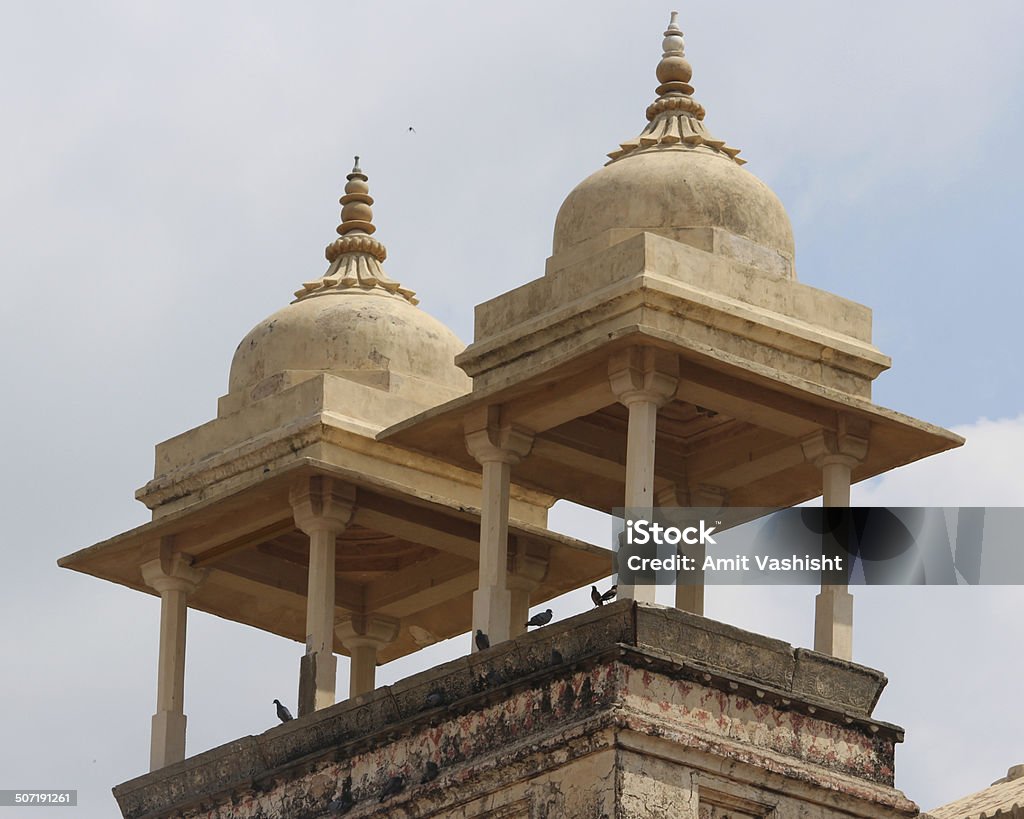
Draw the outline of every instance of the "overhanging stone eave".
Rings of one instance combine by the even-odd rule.
[[[287,530],[293,527],[287,489],[300,478],[326,474],[357,486],[357,520],[361,517],[359,489],[370,492],[371,497],[389,498],[404,504],[403,508],[426,510],[466,529],[462,555],[434,542],[427,524],[420,526],[422,542],[443,554],[475,560],[480,508],[330,463],[305,458],[267,479],[237,491],[230,496],[211,498],[147,523],[59,559],[57,565],[152,595],[157,594],[142,581],[140,564],[159,557],[161,539],[168,537],[201,568],[212,569],[205,583],[189,598],[188,607],[300,642],[304,642],[305,594],[301,590],[269,585],[217,564],[222,558],[216,532],[199,544],[188,534],[208,531],[211,520],[229,517],[224,507],[243,518],[245,509],[260,509],[262,518],[285,521]],[[547,551],[555,564],[569,569],[543,580],[536,593],[536,604],[610,575],[612,558],[609,550],[513,517],[508,528],[513,543],[534,544]],[[464,617],[441,616],[431,623],[440,641],[467,631],[471,624],[467,606]],[[385,660],[394,659],[420,649],[405,636],[389,646]],[[466,599],[476,584],[476,569],[467,574],[448,600]],[[350,596],[339,590],[339,616],[348,611],[362,611],[360,606],[346,604]],[[427,605],[407,616],[407,622],[417,623],[432,606]],[[232,542],[245,540],[247,549],[258,542],[232,530]],[[335,645],[335,653],[348,654],[339,640]],[[202,559],[213,550],[215,559]],[[342,588],[352,582],[339,579]]]
[[[869,447],[869,458],[854,471],[853,479],[858,482],[893,468],[962,445],[964,438],[940,427],[875,404],[868,400],[821,385],[648,326],[630,325],[611,335],[595,338],[578,349],[576,356],[551,367],[536,365],[529,371],[520,371],[520,381],[496,383],[407,420],[382,432],[380,438],[471,468],[472,462],[464,446],[463,417],[491,405],[529,405],[531,395],[548,391],[551,383],[567,379],[569,373],[594,368],[595,378],[601,377],[596,364],[606,359],[611,352],[635,344],[647,344],[678,353],[681,357],[681,385],[678,399],[695,401],[711,409],[719,409],[713,396],[695,399],[688,391],[695,370],[719,374],[732,382],[740,393],[746,384],[756,385],[762,394],[747,402],[753,407],[763,402],[761,395],[778,395],[778,414],[792,419],[781,425],[795,441],[817,428],[836,429],[840,415],[853,415],[881,432],[877,445]],[[512,472],[523,484],[558,497],[567,497],[541,475],[531,473],[528,456]],[[796,502],[812,499],[820,494],[820,478],[810,474],[793,486],[800,490],[789,493]],[[593,508],[606,509],[604,502],[588,502],[578,496],[570,499]]]

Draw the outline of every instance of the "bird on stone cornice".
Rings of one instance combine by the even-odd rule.
[[[544,626],[551,622],[554,613],[550,607],[543,612],[538,613],[532,616],[526,623],[526,627],[535,627]]]
[[[596,607],[600,607],[615,597],[617,593],[617,584],[613,584],[606,592],[600,592],[596,586],[592,584],[591,599]]]
[[[288,708],[283,705],[278,699],[274,699],[273,702],[276,706],[276,712],[278,717],[282,723],[290,721],[294,718]]]

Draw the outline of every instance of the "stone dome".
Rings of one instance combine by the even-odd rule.
[[[414,293],[386,276],[381,265],[386,257],[386,248],[372,236],[374,229],[367,178],[358,167],[358,156],[342,198],[342,222],[338,228],[339,237],[327,247],[326,256],[331,266],[321,278],[306,283],[296,294],[297,299],[256,325],[239,344],[231,364],[226,408],[231,412],[324,372],[398,396],[421,407],[433,406],[469,391],[472,380],[454,364],[454,358],[465,346],[450,329],[418,307]],[[349,408],[354,416],[359,416],[356,406]]]
[[[233,358],[229,378],[229,394],[247,396],[246,404],[276,390],[274,376],[292,383],[323,372],[387,390],[427,407],[468,391],[471,381],[454,363],[454,358],[465,346],[450,329],[408,300],[378,288],[364,292],[331,290],[293,302],[256,325],[240,343]]]
[[[738,150],[713,137],[704,124],[705,109],[692,98],[691,69],[683,54],[683,38],[674,17],[665,34],[663,59],[658,67],[658,98],[647,110],[648,125],[640,135],[609,155],[612,161],[577,185],[564,201],[556,217],[552,254],[558,255],[609,230],[647,231],[659,234],[711,251],[738,257],[741,261],[793,278],[794,241],[790,221],[780,200],[761,180],[741,167]]]
[[[649,231],[690,243],[702,240],[698,234],[688,241],[687,228],[721,228],[782,257],[784,267],[791,268],[794,246],[791,224],[782,203],[768,186],[728,157],[703,147],[658,146],[629,154],[600,169],[577,185],[563,203],[556,218],[552,253],[558,254],[609,229],[622,228]]]

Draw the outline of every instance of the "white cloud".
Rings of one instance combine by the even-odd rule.
[[[852,493],[852,502],[858,505],[921,506],[1024,506],[1024,471],[1020,467],[1024,453],[1024,414],[1013,418],[991,420],[983,418],[972,424],[953,428],[968,440],[964,446],[896,470],[878,478],[855,486]]]

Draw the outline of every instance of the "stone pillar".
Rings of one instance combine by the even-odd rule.
[[[154,771],[185,758],[186,717],[183,710],[186,641],[187,597],[194,592],[205,576],[205,572],[191,568],[187,558],[179,553],[172,553],[162,545],[163,556],[140,566],[144,582],[160,594],[161,603],[156,714],[152,716],[150,770]]]
[[[466,443],[468,451],[482,466],[482,490],[478,587],[473,596],[473,635],[478,629],[486,633],[493,645],[511,637],[511,597],[508,585],[508,521],[511,466],[527,455],[532,446],[533,436],[528,430],[500,422],[500,409],[492,406],[486,413],[466,419]],[[472,650],[476,651],[476,642],[472,640]]]
[[[702,568],[690,574],[701,579],[701,583],[677,584],[675,590],[675,608],[703,616],[705,609],[705,587],[703,583],[704,572]],[[689,506],[705,509],[709,512],[719,510],[727,504],[727,491],[718,487],[703,484],[690,491]],[[687,548],[689,553],[698,561],[698,566],[702,566],[706,555],[706,549],[702,544]]]
[[[538,588],[548,571],[548,554],[533,554],[525,544],[520,542],[515,544],[514,553],[510,554],[507,580],[511,598],[510,605],[510,637],[516,637],[526,632],[526,622],[529,618],[531,594]]]
[[[379,650],[397,638],[400,623],[396,619],[381,615],[354,615],[336,624],[335,630],[339,639],[350,653],[350,676],[348,696],[352,698],[375,690],[375,673]]]
[[[678,356],[653,348],[631,348],[615,355],[609,361],[609,377],[612,390],[618,400],[629,410],[624,508],[648,514],[654,505],[655,446],[658,409],[674,396],[678,382]],[[652,583],[631,584],[622,582],[621,577],[618,582],[618,599],[628,598],[654,603],[656,586]]]
[[[314,476],[300,480],[291,488],[290,499],[296,526],[309,537],[309,557],[306,624],[306,651],[300,663],[298,710],[300,716],[334,704],[336,685],[336,658],[333,652],[334,638],[336,573],[335,568],[336,539],[346,528],[354,512],[355,488],[326,476]]]
[[[846,423],[840,423],[840,432],[822,431],[804,440],[802,446],[806,458],[822,471],[823,507],[849,507],[852,469],[863,460],[867,453],[868,445],[867,429],[859,430],[860,435],[849,433]],[[852,660],[853,597],[846,583],[823,583],[815,601],[814,650],[847,660]]]

